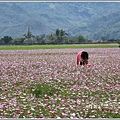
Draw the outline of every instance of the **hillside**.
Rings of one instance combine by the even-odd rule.
[[[99,17],[95,19],[94,18],[94,22],[93,20],[89,25],[81,27],[76,27],[78,28],[74,29],[73,34],[78,34],[77,30],[78,32],[79,30],[79,34],[81,34],[85,36],[86,38],[93,39],[101,39],[101,37],[105,37],[109,39],[112,38],[120,38],[119,30],[120,28],[120,13],[118,12],[113,12],[115,13],[111,13],[105,16]]]
[[[100,39],[102,35],[103,36],[109,37],[111,38],[115,37],[116,38],[120,38],[119,30],[120,24],[119,19],[120,21],[120,12],[119,14],[120,6],[120,2],[0,2],[0,38],[6,35],[8,35],[14,37],[19,37],[23,36],[23,34],[27,32],[27,26],[30,25],[31,31],[34,35],[39,35],[43,33],[45,34],[49,34],[55,31],[57,28],[66,30],[67,32],[69,28],[69,31],[70,35],[82,35],[88,38],[89,39]]]

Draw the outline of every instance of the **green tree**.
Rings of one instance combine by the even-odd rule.
[[[48,37],[48,38],[50,42],[50,43],[54,44],[58,44],[57,43],[56,35],[54,34],[50,34]]]
[[[83,43],[86,42],[86,39],[81,35],[78,36],[78,41],[79,43]]]
[[[60,30],[58,29],[56,29],[56,35],[58,38],[60,34]]]
[[[42,34],[39,36],[34,37],[36,38],[37,43],[39,43],[39,44],[44,41],[45,35],[46,34]]]
[[[64,38],[67,34],[63,29],[59,30],[60,29],[56,29],[56,34],[57,40],[55,41],[59,44],[64,42]]]
[[[117,39],[117,43],[119,44],[119,49],[120,47],[120,39]]]
[[[14,39],[9,43],[17,45],[22,45],[25,39],[26,38],[16,38]]]
[[[4,43],[4,42],[1,38],[0,40],[0,45],[3,45]]]
[[[59,45],[60,39],[60,30],[58,29],[56,29],[56,35],[57,39],[56,37],[56,43],[58,43]]]
[[[1,38],[2,42],[3,40],[5,44],[9,44],[9,43],[12,39],[12,37],[8,36],[3,36],[5,37]]]
[[[102,36],[101,39],[103,42],[108,41],[108,39],[104,36]]]

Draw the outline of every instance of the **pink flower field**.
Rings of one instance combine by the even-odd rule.
[[[87,48],[85,49],[89,54],[89,63],[92,65],[88,67],[84,66],[76,67],[76,56],[78,52],[83,49],[60,49],[22,50],[10,50],[0,51],[0,118],[120,118],[120,48]]]

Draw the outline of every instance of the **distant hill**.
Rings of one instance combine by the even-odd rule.
[[[93,20],[93,22],[92,20],[90,24],[82,27],[76,27],[78,28],[74,29],[73,34],[78,34],[78,31],[80,31],[79,33],[83,35],[87,38],[92,39],[101,39],[101,37],[106,37],[108,39],[113,38],[118,39],[116,38],[120,38],[120,13],[118,12],[113,12],[115,13],[111,13],[105,16],[99,17]]]
[[[0,38],[6,35],[8,35],[14,37],[22,37],[27,31],[27,25],[30,25],[31,30],[32,34],[36,35],[45,34],[49,34],[55,32],[56,29],[63,29],[66,31],[70,30],[69,31],[70,35],[82,35],[87,38],[90,39],[94,39],[96,40],[101,38],[101,36],[104,36],[108,38],[120,38],[119,30],[120,26],[120,12],[119,14],[120,6],[120,2],[0,2]]]

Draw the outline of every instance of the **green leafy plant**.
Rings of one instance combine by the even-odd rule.
[[[53,86],[45,84],[37,84],[33,90],[33,88],[29,91],[38,98],[40,97],[44,97],[45,95],[50,96],[55,95],[53,94],[57,93],[58,89]]]

